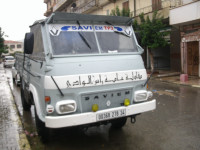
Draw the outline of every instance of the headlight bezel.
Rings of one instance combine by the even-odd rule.
[[[140,91],[135,91],[134,96],[134,102],[141,102],[146,101],[153,96],[152,92],[150,91],[142,90],[138,90]]]
[[[63,100],[58,102],[57,101],[55,108],[56,108],[56,112],[59,114],[67,114],[75,112],[77,109],[77,105],[75,100]],[[70,106],[72,110],[66,111],[62,111],[61,109],[62,105],[63,107],[67,107],[70,108]],[[72,108],[73,106],[74,108],[75,109]]]

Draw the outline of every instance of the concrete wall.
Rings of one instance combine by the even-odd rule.
[[[171,70],[176,71],[181,71],[181,56],[180,51],[181,51],[180,47],[180,43],[181,39],[180,32],[179,30],[173,27],[172,26],[171,32],[171,36],[170,34],[171,40],[170,56],[170,58]]]
[[[200,23],[200,1],[197,2],[192,3],[176,8],[175,8],[171,10],[170,11],[170,25],[182,24],[187,22],[191,22],[197,20],[199,20]]]
[[[127,2],[128,0],[119,0],[114,3],[109,3],[106,5],[102,7],[101,6],[95,10],[91,12],[90,13],[90,14],[99,15],[107,15],[108,10],[109,11],[109,15],[110,14],[112,10],[116,8],[118,6],[121,11],[123,7],[124,6],[122,6],[124,2]],[[133,6],[133,0],[129,0],[129,6],[130,11],[133,11],[134,7]]]
[[[118,6],[121,11],[123,7],[123,3],[129,1],[129,8],[131,13],[134,14],[134,0],[118,0],[114,3],[109,3],[106,5],[102,7],[100,7],[95,10],[90,12],[90,14],[101,15],[107,15],[108,10],[109,12],[110,15],[111,10],[115,9]],[[140,9],[142,9],[148,6],[151,6],[152,4],[151,0],[135,0],[136,2],[136,10],[139,10],[144,11],[142,10]],[[100,1],[102,0],[98,0]]]

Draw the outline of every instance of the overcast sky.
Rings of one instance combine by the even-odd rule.
[[[5,33],[9,37],[4,37],[5,40],[23,40],[24,38],[25,33],[30,31],[29,26],[33,24],[33,22],[37,20],[43,19],[45,18],[44,14],[46,10],[46,5],[44,2],[44,0],[0,0],[0,26]]]

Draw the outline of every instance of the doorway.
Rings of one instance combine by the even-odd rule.
[[[195,42],[188,42],[187,45],[187,69],[188,75],[194,76],[198,76],[199,74],[199,42],[197,41],[193,41]]]

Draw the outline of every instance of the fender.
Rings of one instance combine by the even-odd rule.
[[[32,94],[33,95],[33,99],[36,109],[37,107],[36,111],[38,112],[36,112],[38,116],[41,121],[45,122],[45,118],[42,117],[41,108],[39,102],[39,98],[38,93],[34,85],[32,84],[29,85],[29,90]]]

